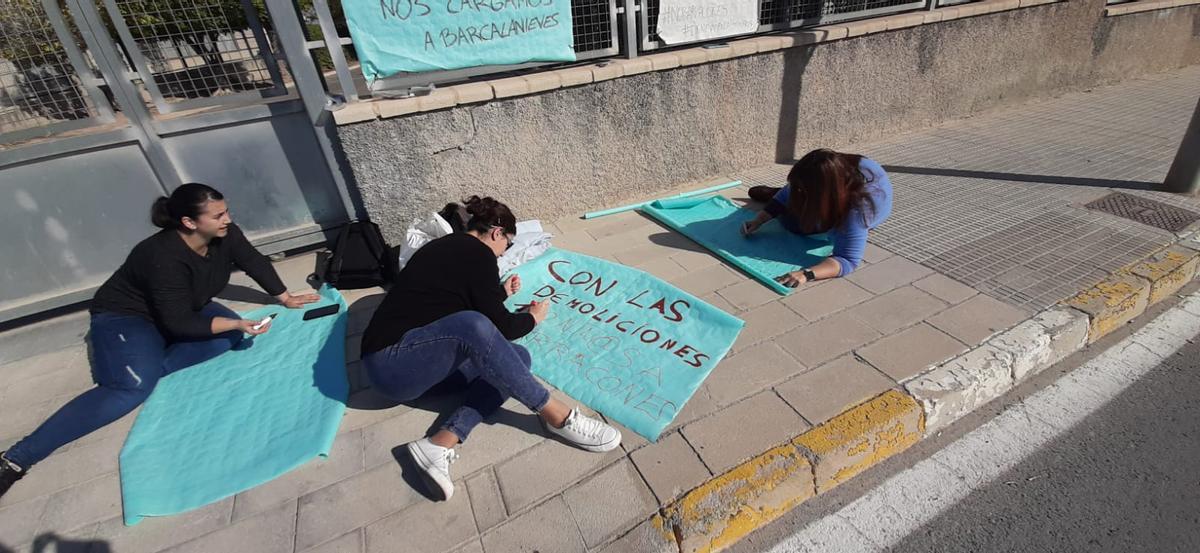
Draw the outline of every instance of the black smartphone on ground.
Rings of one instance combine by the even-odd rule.
[[[309,320],[336,314],[340,309],[340,304],[333,304],[308,310],[303,316],[303,320]]]

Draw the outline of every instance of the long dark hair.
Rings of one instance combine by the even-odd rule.
[[[805,154],[791,169],[787,178],[790,189],[788,210],[799,222],[803,231],[807,233],[817,233],[839,228],[846,220],[853,208],[860,207],[874,211],[875,204],[866,187],[871,179],[860,170],[861,155],[841,153],[826,149],[818,149]]]
[[[203,211],[205,204],[210,201],[223,200],[224,196],[217,190],[207,185],[198,183],[186,183],[175,189],[169,197],[163,196],[156,199],[151,208],[151,221],[155,226],[165,229],[179,229],[183,228],[181,220],[184,216],[196,220]]]
[[[441,215],[448,220],[455,231],[473,231],[481,233],[489,232],[493,227],[499,227],[509,234],[516,235],[516,220],[514,214],[506,205],[491,197],[472,196],[463,201],[462,207],[452,202],[442,209]]]

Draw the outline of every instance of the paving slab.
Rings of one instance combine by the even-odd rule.
[[[632,463],[627,458],[613,464],[586,480],[564,492],[562,496],[572,514],[587,547],[592,548],[605,544],[647,518],[658,509],[658,502]]]
[[[857,270],[846,277],[850,281],[875,294],[882,294],[894,289],[911,283],[932,273],[930,269],[899,256],[893,256],[874,264],[868,265]]]
[[[60,530],[72,530],[91,525],[121,514],[121,492],[119,474],[112,473],[58,492],[50,496],[38,523],[38,534],[54,532]]]
[[[662,280],[669,281],[684,276],[688,271],[670,257],[664,258],[655,258],[632,266],[648,273]]]
[[[978,291],[941,274],[935,273],[914,282],[914,286],[952,305],[960,303],[976,295]]]
[[[718,290],[718,294],[724,298],[739,311],[753,308],[780,299],[779,295],[756,280],[746,280]]]
[[[493,470],[489,467],[474,474],[466,479],[466,486],[470,496],[470,502],[477,529],[482,533],[488,530],[507,519],[508,514],[504,505],[499,485]]]
[[[776,383],[806,371],[807,368],[775,343],[768,341],[746,349],[721,361],[713,370],[705,381],[710,396],[717,405],[724,406],[759,392]]]
[[[32,541],[36,535],[39,524],[50,496],[41,496],[0,508],[0,534],[4,537],[0,544],[14,546]]]
[[[59,491],[116,471],[118,467],[117,459],[120,449],[124,442],[124,437],[106,440],[81,447],[55,453],[40,463],[26,476],[9,490],[0,500],[0,507],[8,506],[25,500]]]
[[[964,352],[968,349],[965,344],[926,323],[922,323],[887,337],[860,349],[856,352],[869,363],[896,381],[901,382],[918,374],[929,368]]]
[[[301,553],[363,553],[364,544],[363,529],[360,528],[317,546],[300,552]]]
[[[236,495],[233,516],[234,521],[241,520],[280,504],[294,500],[307,494],[350,477],[363,470],[363,436],[361,430],[338,435],[327,457],[314,459],[302,466],[271,481]]]
[[[862,258],[865,263],[870,264],[878,263],[896,254],[871,242],[868,242],[863,254]]]
[[[850,309],[849,313],[884,335],[889,334],[922,321],[945,308],[946,304],[940,300],[912,286],[903,286],[872,299]]]
[[[482,542],[484,553],[583,553],[587,549],[565,502],[561,496],[556,496],[483,536]]]
[[[371,524],[365,527],[365,550],[369,553],[388,553],[400,550],[419,551],[423,553],[439,553],[446,552],[478,535],[471,507],[471,501],[466,490],[458,490],[449,500],[429,503],[419,503]]]
[[[793,293],[781,301],[809,321],[815,321],[844,309],[858,304],[874,297],[873,293],[867,291],[848,280],[840,279],[834,279],[819,287],[812,288],[806,287]]]
[[[809,425],[785,402],[772,391],[765,391],[745,400],[725,408],[706,418],[684,426],[681,431],[713,474],[721,474],[749,457],[785,441],[807,429]]]
[[[995,333],[1006,329],[1027,318],[1026,312],[986,295],[981,294],[929,318],[929,323],[966,344],[973,345],[980,343]]]
[[[785,350],[807,366],[814,367],[853,350],[880,337],[880,333],[848,313],[841,313],[792,331],[778,338],[776,342]]]
[[[850,407],[877,395],[895,385],[895,381],[851,355],[846,355],[776,386],[774,390],[810,424],[818,425],[830,419]]]
[[[743,313],[739,316],[746,322],[731,350],[736,353],[761,342],[787,332],[805,324],[805,320],[793,311],[778,302],[773,302]]]
[[[186,543],[168,549],[165,553],[196,553],[250,551],[257,553],[289,553],[293,551],[297,518],[296,514],[297,504],[293,500]]]
[[[135,526],[125,526],[123,518],[117,517],[101,522],[95,532],[94,540],[107,543],[111,551],[123,553],[147,553],[156,552],[191,540],[219,530],[228,526],[232,515],[233,498],[226,499],[179,515],[168,517],[147,517]]]
[[[607,453],[594,453],[582,450],[554,440],[547,440],[496,466],[496,474],[508,513],[518,513],[533,505],[543,498],[558,493],[623,456],[623,451],[619,448]]]
[[[745,278],[741,275],[723,265],[713,265],[692,271],[670,282],[676,286],[698,297],[720,290]]]
[[[630,458],[657,498],[660,504],[664,505],[677,498],[685,492],[701,484],[713,475],[710,472],[680,433],[674,432],[659,438],[658,442],[636,450],[630,454]]]
[[[402,468],[395,463],[387,463],[311,493],[300,498],[296,542],[296,549],[302,550],[324,542],[387,516],[415,503],[428,501],[421,493],[402,477]]]
[[[673,539],[668,539],[663,530],[655,526],[655,520],[647,520],[625,534],[618,539],[602,548],[595,550],[599,553],[677,553],[680,549]]]

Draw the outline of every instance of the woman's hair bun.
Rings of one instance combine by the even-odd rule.
[[[467,225],[468,229],[484,233],[493,227],[500,227],[510,234],[516,234],[516,218],[507,206],[491,197],[482,197],[474,195],[462,201],[469,216]]]

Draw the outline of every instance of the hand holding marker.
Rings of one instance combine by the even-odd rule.
[[[255,325],[253,326],[253,330],[259,330],[267,325],[275,318],[275,314],[270,314]]]

